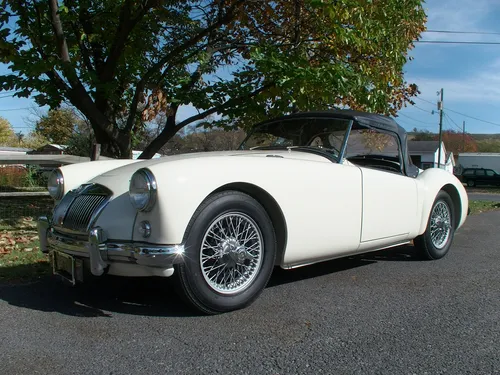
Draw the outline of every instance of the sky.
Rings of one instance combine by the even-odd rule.
[[[427,0],[424,5],[428,19],[426,26],[428,30],[499,33],[496,35],[434,33],[428,32],[422,33],[421,40],[438,41],[497,42],[497,45],[444,44],[416,43],[410,54],[414,59],[406,64],[404,69],[406,82],[417,84],[421,93],[414,101],[416,106],[409,105],[400,111],[396,121],[409,131],[415,128],[435,132],[439,131],[439,115],[437,111],[438,90],[444,89],[444,112],[443,129],[462,130],[463,120],[467,133],[500,133],[500,22],[500,0]],[[37,107],[33,99],[14,98],[0,91],[0,115],[10,121],[16,132],[30,133],[33,117],[33,107]],[[181,121],[196,112],[194,108],[187,106],[180,109],[178,120]],[[0,65],[0,74],[4,74],[8,71],[5,65]],[[42,112],[48,109],[42,108]]]

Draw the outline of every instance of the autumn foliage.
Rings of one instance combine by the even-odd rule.
[[[0,3],[0,51],[4,62],[13,72],[0,75],[0,90],[15,90],[18,97],[34,97],[38,104],[55,108],[66,102],[77,108],[92,125],[97,142],[102,144],[102,155],[129,158],[135,135],[143,133],[146,123],[162,113],[166,116],[156,136],[146,147],[142,157],[150,157],[186,126],[216,115],[215,124],[220,127],[243,126],[263,119],[297,111],[344,107],[394,115],[419,89],[404,79],[403,67],[410,58],[408,54],[425,27],[426,17],[421,0],[280,0],[276,1],[252,0],[143,0],[83,0],[65,1],[5,0]],[[184,106],[196,107],[196,112],[185,115]]]

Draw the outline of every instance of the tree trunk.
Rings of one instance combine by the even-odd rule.
[[[161,132],[144,150],[139,157],[139,159],[151,159],[160,148],[164,145],[176,134],[178,130],[175,123],[176,115],[177,111],[177,107],[173,109],[173,113],[167,117],[167,120],[164,128]]]

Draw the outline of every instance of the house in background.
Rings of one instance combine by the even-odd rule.
[[[33,154],[33,155],[37,154],[50,155],[62,155],[67,148],[68,147],[67,145],[51,144],[47,144],[35,150],[28,152],[28,154]]]
[[[414,165],[424,170],[430,168],[438,168],[439,146],[439,141],[408,141],[408,148],[410,156]],[[451,173],[454,173],[455,161],[452,152],[447,152],[443,143],[441,143],[441,161],[440,159],[441,168],[446,170]]]

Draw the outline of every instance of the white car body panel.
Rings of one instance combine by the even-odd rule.
[[[450,186],[457,190],[461,203],[461,211],[458,224],[456,229],[459,229],[465,221],[468,213],[468,195],[462,183],[452,174],[442,169],[430,168],[423,172],[416,178],[421,198],[419,201],[420,224],[418,230],[417,235],[424,233],[434,200],[438,192],[445,186]]]
[[[135,220],[133,240],[140,241],[142,237],[138,230],[140,221],[147,220],[152,224],[152,232],[148,241],[161,244],[177,244],[182,242],[189,222],[201,202],[210,194],[222,186],[233,183],[245,183],[258,186],[272,196],[281,208],[286,221],[288,237],[283,266],[297,264],[317,259],[331,258],[332,253],[339,256],[355,252],[359,246],[359,235],[361,227],[361,172],[357,166],[335,164],[320,156],[297,152],[276,151],[270,152],[228,152],[196,154],[186,154],[186,158],[180,157],[164,158],[163,162],[149,160],[109,171],[89,181],[109,187],[116,194],[109,204],[113,209],[103,211],[95,225],[105,227],[110,239],[122,238],[129,239],[130,234],[125,232],[122,228],[131,228]],[[157,181],[158,189],[157,203],[151,212],[139,212],[136,217],[128,198],[128,185],[133,171],[146,166],[153,172]],[[356,187],[338,182],[347,181],[357,181]],[[298,199],[306,190],[313,192],[304,199]],[[214,174],[214,167],[223,172]],[[317,176],[323,176],[319,184]],[[275,157],[265,157],[267,153]],[[182,191],[182,199],[178,198]]]
[[[417,217],[417,188],[415,179],[393,173],[366,168],[361,168],[363,177],[363,225],[361,237],[361,243],[385,239],[389,243],[393,241],[393,237],[403,238],[408,238],[410,232],[414,232],[418,222]]]
[[[64,194],[97,176],[108,171],[119,167],[125,165],[138,162],[138,160],[126,159],[114,159],[110,160],[105,160],[95,161],[66,165],[59,169],[63,171],[65,183],[64,184]]]
[[[109,238],[138,241],[142,240],[138,224],[145,219],[152,224],[152,232],[148,242],[159,244],[180,244],[184,239],[189,222],[201,202],[214,191],[228,184],[243,183],[257,186],[271,195],[280,207],[285,219],[287,229],[286,248],[280,265],[286,268],[381,248],[405,242],[424,232],[432,203],[440,188],[447,184],[453,185],[461,196],[464,207],[468,206],[467,196],[464,188],[454,176],[443,170],[429,169],[422,173],[416,179],[388,172],[355,166],[346,161],[342,164],[333,163],[323,157],[302,152],[286,151],[226,151],[219,152],[184,154],[152,160],[137,161],[106,172],[88,181],[109,187],[114,193],[113,198],[95,224],[105,228]],[[158,187],[157,203],[151,212],[136,212],[128,200],[128,189],[130,178],[135,171],[146,166],[156,176]],[[98,170],[99,161],[92,165],[80,166],[86,169],[91,166],[93,171]],[[463,210],[460,220],[460,226],[465,219],[467,212]]]
[[[49,182],[51,190],[64,181],[64,196],[56,204],[51,215],[41,216],[37,222],[41,252],[50,253],[53,271],[74,285],[86,279],[85,270],[98,277],[107,274],[131,277],[176,276],[182,292],[192,306],[206,313],[219,313],[247,306],[263,290],[276,265],[291,268],[414,242],[419,257],[436,260],[445,256],[451,247],[454,231],[462,226],[469,212],[467,194],[462,184],[453,174],[441,169],[420,170],[413,165],[408,152],[406,131],[390,117],[348,110],[331,110],[293,114],[267,120],[255,126],[241,146],[247,150],[191,153],[146,160],[106,160],[61,167],[62,179]]]
[[[108,240],[137,242],[145,241],[139,230],[141,221],[148,221],[152,228],[148,243],[160,245],[181,245],[185,240],[189,223],[201,203],[216,190],[235,184],[244,184],[257,187],[273,198],[282,214],[286,225],[285,244],[279,263],[284,269],[358,253],[375,250],[408,242],[425,231],[431,208],[437,194],[444,187],[453,188],[459,201],[458,205],[462,207],[458,224],[458,228],[464,223],[467,214],[468,200],[464,187],[455,176],[441,169],[427,169],[414,178],[387,171],[357,166],[345,160],[335,163],[320,155],[290,150],[256,150],[252,151],[227,151],[184,154],[148,160],[115,160],[97,161],[61,167],[64,176],[66,192],[84,183],[95,183],[108,187],[114,194],[93,225],[104,228]],[[130,202],[128,192],[131,175],[140,168],[148,168],[155,177],[158,189],[156,203],[150,212],[137,212]]]

